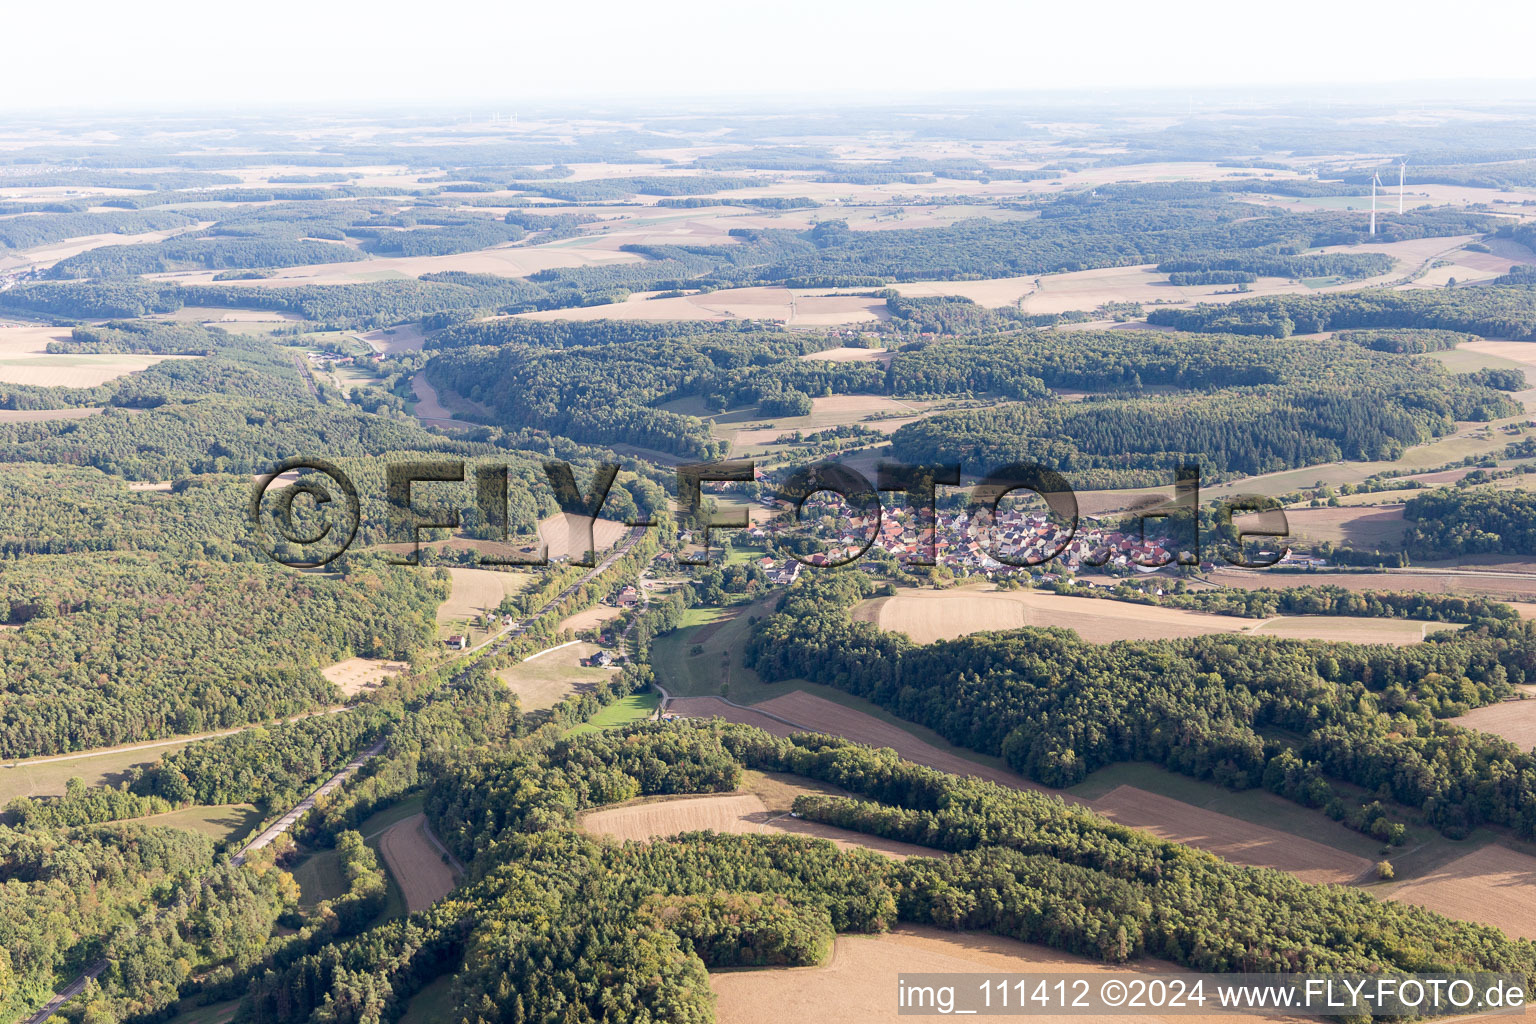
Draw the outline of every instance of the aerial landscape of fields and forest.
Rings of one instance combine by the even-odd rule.
[[[1118,7],[1100,65],[1154,37],[1193,69],[1075,78],[1082,39],[1025,73],[945,11],[929,39],[800,6],[756,39],[806,75],[794,88],[717,50],[747,24],[636,26],[614,5],[571,81],[582,44],[546,12],[519,13],[521,32],[552,36],[500,85],[484,76],[495,32],[455,56],[438,21],[510,26],[506,12],[403,11],[392,30],[324,16],[289,55],[313,60],[313,81],[253,99],[258,64],[287,44],[275,24],[209,55],[210,35],[88,11],[78,81],[47,103],[0,101],[0,1020],[38,1024],[490,1024],[860,1022],[943,1012],[911,978],[1215,979],[1229,975],[1493,975],[1528,995],[1536,979],[1536,77],[1479,83],[1486,20],[1445,12],[1444,68],[1377,74],[1296,24],[1267,40],[1255,14],[1189,36]],[[186,67],[134,68],[127,34],[184,44]],[[410,99],[327,58],[403,74],[420,55],[425,93]],[[881,45],[926,67],[895,88]],[[1286,44],[1316,49],[1303,70],[1275,70]],[[1243,1007],[1219,1016],[1300,1020],[1309,1012]],[[1090,15],[1035,12],[1058,28]]]

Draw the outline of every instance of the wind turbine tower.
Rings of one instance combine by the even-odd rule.
[[[1377,190],[1380,183],[1379,173],[1373,173],[1371,197],[1371,210],[1369,234],[1372,236],[1376,236],[1377,212]]]
[[[1399,202],[1399,215],[1403,214],[1404,210],[1404,188],[1406,161],[1400,161],[1399,174],[1399,192],[1398,196]]]

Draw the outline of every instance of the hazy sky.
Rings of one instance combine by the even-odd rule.
[[[238,4],[165,0],[60,3],[55,0],[11,0],[0,22],[8,38],[0,108],[261,105],[542,99],[866,93],[935,94],[960,91],[1349,83],[1455,78],[1536,78],[1536,66],[1522,55],[1536,26],[1536,3],[1463,0],[1453,4],[1208,0],[1082,2],[1023,0],[772,0],[748,5],[692,0],[499,3],[291,0]]]

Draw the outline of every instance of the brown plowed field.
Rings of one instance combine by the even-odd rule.
[[[757,727],[777,736],[786,736],[800,730],[762,714],[728,704],[719,698],[711,697],[672,698],[667,707],[667,711],[686,717],[718,717],[728,721]]]
[[[933,857],[940,854],[931,848],[881,838],[791,817],[786,811],[769,810],[761,798],[752,792],[703,796],[686,796],[635,802],[602,809],[584,816],[582,826],[589,831],[623,841],[645,841],[692,831],[709,830],[722,833],[749,834],[785,833],[827,839],[843,849],[861,848],[899,859],[915,856]]]
[[[1527,751],[1536,746],[1536,700],[1527,700],[1504,702],[1476,709],[1451,721],[1456,725],[1500,736]]]
[[[986,934],[950,932],[931,927],[903,925],[886,935],[839,935],[830,962],[818,967],[712,971],[709,983],[718,996],[716,1011],[719,1024],[777,1024],[782,1021],[802,1021],[829,1024],[896,1024],[912,1019],[897,1014],[897,986],[899,973],[1053,973],[1093,975],[1143,970],[1165,976],[1180,970],[1166,962],[1144,961],[1137,965],[1108,965],[1041,946]],[[1148,1024],[1162,1020],[1187,1021],[1187,1017],[1106,1015],[1039,1018],[1085,1024]],[[1279,1024],[1284,1018],[1234,1015],[1201,1016],[1200,1020],[1218,1024],[1261,1019]]]
[[[442,856],[421,831],[426,822],[423,813],[402,820],[386,829],[379,838],[380,848],[389,870],[401,891],[409,911],[413,913],[427,908],[451,891],[455,882],[452,869],[442,860]]]
[[[1517,938],[1536,939],[1536,858],[1496,844],[1483,847],[1423,876],[1401,883],[1392,892],[1391,899],[1415,904],[1454,918],[1492,925]]]
[[[1012,788],[1039,791],[1046,790],[1016,774],[984,765],[941,749],[916,737],[902,729],[867,714],[801,691],[797,691],[753,705],[815,730],[873,746],[893,748],[906,759],[954,774],[975,776]]]
[[[1097,812],[1126,825],[1141,829],[1160,837],[1203,849],[1234,863],[1286,871],[1307,882],[1347,884],[1360,877],[1372,865],[1365,859],[1289,833],[1258,825],[1129,786],[1120,786],[1090,804]]]

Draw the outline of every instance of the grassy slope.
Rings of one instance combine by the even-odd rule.
[[[628,696],[603,708],[587,722],[576,725],[568,732],[573,736],[623,725],[647,719],[656,711],[660,701],[659,695],[652,693],[642,693]]]

